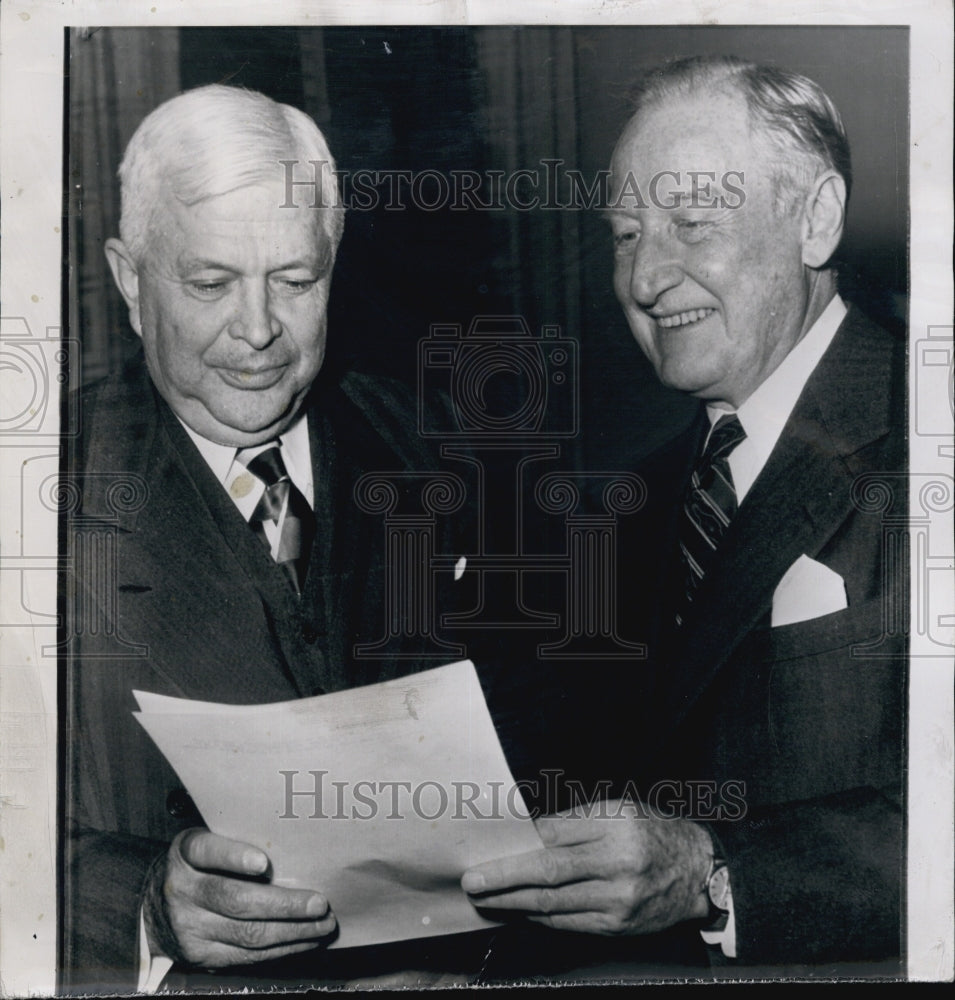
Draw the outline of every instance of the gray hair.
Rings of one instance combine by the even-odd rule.
[[[321,166],[305,176],[320,176],[320,214],[334,254],[343,233],[344,214],[335,179],[335,164],[324,138],[311,118],[298,109],[277,102],[259,92],[215,84],[190,90],[163,103],[143,120],[127,146],[119,172],[121,188],[120,236],[135,260],[141,260],[148,247],[150,229],[159,208],[170,195],[189,206],[206,199],[275,178],[283,160],[320,162]]]
[[[807,190],[821,172],[832,169],[844,179],[848,199],[852,181],[850,149],[844,125],[838,109],[818,84],[804,75],[730,56],[699,56],[673,61],[650,71],[638,81],[631,95],[638,115],[642,109],[671,97],[696,94],[708,87],[732,89],[743,96],[747,104],[756,139],[765,144],[773,162],[777,207],[790,205]]]

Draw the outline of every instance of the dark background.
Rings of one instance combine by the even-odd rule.
[[[101,244],[118,230],[118,165],[126,143],[144,114],[181,90],[215,81],[244,86],[305,109],[324,131],[340,170],[537,170],[541,159],[559,158],[589,179],[607,167],[615,139],[629,116],[628,88],[643,69],[672,57],[710,53],[734,54],[800,71],[818,81],[842,110],[852,146],[855,179],[840,267],[843,292],[885,324],[901,329],[906,314],[908,209],[908,29],[903,27],[587,27],[365,28],[83,28],[70,33],[67,81],[69,100],[68,228],[70,253],[69,334],[83,342],[83,381],[92,381],[113,368],[137,344],[105,265]],[[548,323],[579,342],[582,434],[563,444],[565,458],[586,470],[624,468],[680,428],[694,405],[659,386],[632,339],[611,290],[611,256],[607,226],[593,210],[419,211],[400,211],[350,211],[333,283],[328,363],[417,380],[417,345],[434,322],[468,324],[476,314],[522,315],[535,333]],[[567,407],[567,392],[547,400],[555,408]],[[501,384],[505,398],[521,386]]]

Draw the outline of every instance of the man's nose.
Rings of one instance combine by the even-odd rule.
[[[666,291],[679,285],[683,278],[683,270],[676,249],[665,235],[652,235],[646,232],[638,242],[632,257],[629,288],[633,299],[643,308],[651,308]]]
[[[229,332],[233,338],[245,340],[249,345],[258,350],[264,349],[282,333],[282,324],[274,312],[274,305],[267,282],[248,282],[243,284],[239,307],[239,312],[230,325]]]

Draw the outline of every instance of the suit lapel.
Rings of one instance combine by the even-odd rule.
[[[172,505],[179,490],[172,491],[169,505],[165,504],[157,529],[179,532],[178,550],[192,554],[188,566],[191,586],[207,595],[202,613],[214,615],[224,636],[229,635],[238,614],[248,620],[268,619],[271,631],[255,638],[261,648],[239,650],[236,662],[227,667],[237,699],[267,701],[310,692],[312,681],[304,664],[301,676],[283,653],[278,621],[297,610],[298,600],[264,546],[260,543],[171,412],[162,406],[159,447],[165,450],[171,469],[170,483],[189,483],[188,501]],[[195,672],[199,680],[209,668],[203,657],[197,657],[195,665],[183,665],[182,669]],[[256,660],[256,670],[243,669],[245,662]]]
[[[109,518],[117,525],[122,553],[118,583],[123,617],[120,624],[130,642],[149,638],[151,667],[164,677],[171,689],[192,696],[206,688],[211,675],[229,676],[230,698],[237,703],[287,699],[299,692],[299,683],[283,660],[278,638],[265,628],[251,640],[247,622],[262,620],[264,602],[280,608],[285,600],[297,601],[263,546],[259,543],[172,413],[155,395],[142,362],[130,364],[116,390],[85,417],[100,424],[89,429],[99,453],[87,457],[85,468],[121,470],[114,474],[95,474],[84,482],[84,514],[109,517],[117,508],[107,495],[118,479],[128,477],[143,488],[145,502]],[[117,414],[125,420],[132,414],[132,422],[117,430]],[[158,601],[166,611],[158,618],[152,608]],[[209,643],[209,627],[216,629],[216,643]],[[255,661],[256,670],[244,670],[244,663]]]
[[[815,558],[853,509],[851,491],[854,476],[845,456],[886,433],[889,403],[884,394],[890,361],[888,350],[863,351],[857,337],[869,338],[870,324],[851,310],[832,345],[811,377],[774,450],[722,540],[718,560],[702,583],[694,601],[694,613],[680,631],[671,631],[662,649],[667,666],[659,693],[661,706],[674,726],[682,720],[749,632],[768,619],[774,590],[787,569],[803,554]]]
[[[833,455],[816,433],[792,434],[782,440],[724,536],[718,561],[704,580],[694,600],[694,612],[674,641],[666,687],[668,707],[678,724],[741,641],[769,614],[775,587],[790,565],[804,553],[814,558],[852,509],[850,494],[852,478],[841,459]],[[817,431],[820,425],[809,422],[801,426],[805,432]]]
[[[255,538],[248,525],[209,468],[178,421],[167,407],[162,407],[160,433],[166,437],[164,443],[178,470],[187,479],[203,506],[208,517],[194,516],[190,519],[192,525],[187,537],[192,541],[209,527],[209,518],[217,525],[223,539],[242,569],[249,578],[256,581],[266,581],[264,588],[269,598],[273,600],[282,593],[273,583],[271,570],[274,564],[267,549]]]

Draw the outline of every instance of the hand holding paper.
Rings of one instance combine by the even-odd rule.
[[[146,893],[144,912],[151,950],[188,965],[215,968],[264,961],[312,949],[333,933],[337,925],[325,899],[317,892],[270,885],[253,879],[268,872],[269,858],[254,846],[228,839],[195,827],[176,836],[163,862],[152,871]]]
[[[277,705],[231,706],[192,702],[135,692],[141,709],[137,718],[173,765],[216,839],[187,839],[170,869],[182,889],[181,912],[192,915],[174,931],[240,948],[243,934],[262,934],[269,947],[301,947],[339,928],[329,947],[357,946],[479,929],[492,923],[477,913],[458,884],[466,868],[484,861],[539,849],[541,842],[506,763],[473,665],[467,661],[383,683]],[[285,919],[314,921],[314,927],[292,927],[290,937],[276,938],[277,928],[249,931],[245,906],[269,924],[285,904],[291,907]],[[271,862],[270,885],[209,874],[210,856],[230,873],[260,875],[263,855]],[[328,902],[334,917],[306,910],[315,890]],[[294,898],[280,895],[292,888],[302,894]],[[225,927],[241,936],[222,939]],[[241,843],[227,848],[226,836]]]
[[[651,933],[688,919],[706,917],[707,903],[701,889],[712,857],[712,844],[706,829],[690,821],[637,815],[635,807],[621,800],[612,800],[587,811],[575,811],[539,818],[536,825],[545,845],[544,849],[475,866],[463,875],[462,885],[478,908],[517,913],[556,929],[608,935]]]

